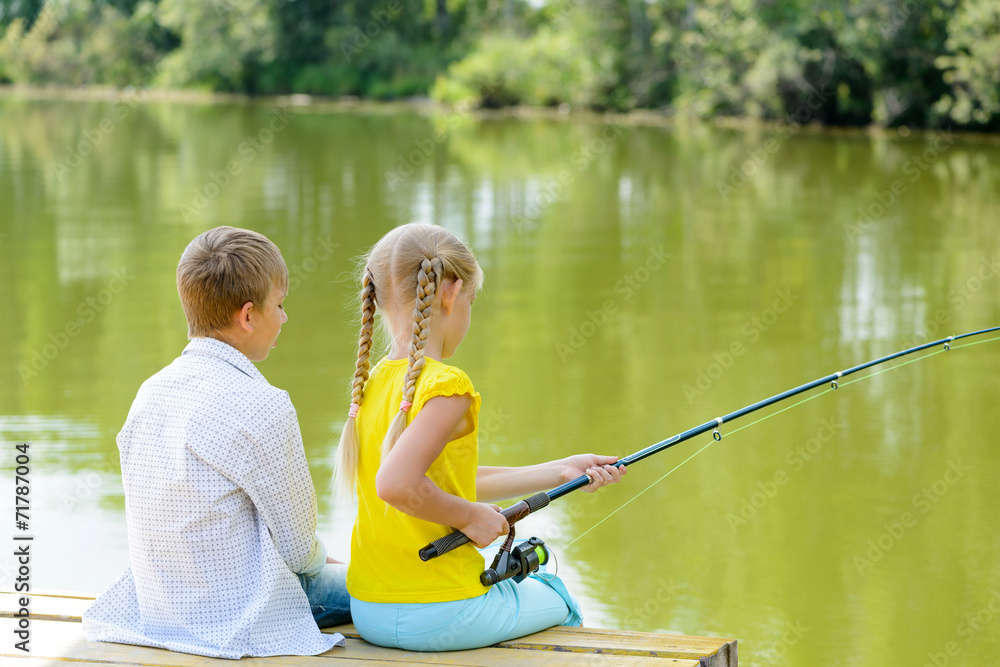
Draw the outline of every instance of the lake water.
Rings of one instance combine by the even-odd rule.
[[[319,496],[320,533],[335,555],[346,557],[353,509],[335,505],[328,486],[355,358],[358,317],[351,262],[391,227],[410,221],[437,222],[466,238],[487,275],[468,336],[452,362],[466,370],[483,396],[481,455],[483,464],[528,464],[583,451],[625,454],[799,384],[920,342],[1000,324],[1000,141],[916,133],[818,133],[786,127],[735,132],[706,126],[624,127],[586,120],[488,120],[384,110],[345,112],[239,104],[84,102],[0,99],[0,256],[5,324],[0,328],[0,424],[3,512],[12,527],[15,443],[30,442],[34,586],[98,593],[127,565],[127,542],[115,436],[142,381],[180,354],[187,336],[173,278],[180,252],[198,232],[225,223],[267,233],[282,249],[292,275],[288,324],[261,371],[295,403]],[[827,393],[738,431],[795,400],[724,426],[720,443],[707,434],[634,465],[624,483],[594,495],[571,494],[519,525],[519,536],[539,535],[557,549],[561,573],[582,600],[588,626],[737,637],[742,665],[872,665],[989,664],[1000,644],[1000,410],[1000,341],[934,355]],[[4,555],[0,583],[10,587],[13,558]]]

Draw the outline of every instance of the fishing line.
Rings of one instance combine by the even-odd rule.
[[[594,524],[562,548],[567,549],[605,522],[692,459],[699,455],[718,441],[713,438],[705,445],[624,503]],[[838,386],[844,387],[912,363],[925,360],[947,351],[946,349],[940,349],[923,356],[914,358],[843,383]],[[835,391],[831,386],[823,391],[815,394],[775,412],[764,416],[754,421],[741,426],[726,434],[732,436],[740,431],[828,393]],[[1000,337],[953,346],[957,349],[988,342],[1000,340]]]
[[[941,346],[936,350],[844,382],[845,386],[920,360],[926,359],[951,349],[953,343],[975,336],[1000,331],[1000,326],[955,335],[918,345],[880,357],[814,380],[759,401],[689,429],[618,460],[615,465],[628,466],[702,434],[711,431],[715,442],[723,438],[720,429],[723,425],[825,385],[828,389],[808,396],[793,404],[734,429],[731,433],[735,433],[838,388],[840,381],[878,365],[894,361],[902,357]],[[554,500],[588,485],[591,480],[586,474],[546,492],[538,492],[500,511],[511,527],[526,516],[547,506]],[[461,531],[455,531],[436,540],[418,551],[419,557],[425,561],[438,557],[470,541]],[[626,506],[664,478],[711,446],[710,442],[680,463],[651,485],[622,505]],[[999,336],[993,338],[955,346],[956,348],[999,340]],[[619,508],[600,521],[597,526],[618,512]],[[593,528],[569,543],[574,543]]]
[[[996,337],[988,339],[977,341],[972,342],[954,346],[953,349],[957,349],[994,341],[1000,340],[1000,337]]]
[[[569,543],[563,548],[567,549],[582,538],[616,514],[625,507],[686,463],[703,452],[718,441],[713,438],[704,446],[658,479],[592,526]],[[834,391],[831,387],[813,395],[773,413],[767,415],[731,431],[728,435],[732,435],[748,427],[763,421],[827,393]]]

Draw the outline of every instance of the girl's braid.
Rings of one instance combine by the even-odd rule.
[[[429,331],[432,304],[439,281],[443,273],[443,264],[441,258],[435,257],[431,259],[424,259],[417,274],[417,288],[414,308],[413,337],[409,347],[408,370],[403,387],[401,409],[405,411],[411,406],[415,391],[416,382],[425,364],[424,349]]]
[[[376,308],[375,297],[375,286],[370,271],[366,269],[363,276],[362,295],[362,322],[359,343],[359,349],[352,389],[352,412],[357,410],[353,406],[361,406],[363,399],[363,390],[369,376],[370,362],[369,357],[373,344],[372,338]]]

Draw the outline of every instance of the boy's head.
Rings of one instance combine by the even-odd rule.
[[[263,235],[250,230],[221,226],[202,233],[189,244],[183,253],[177,269],[177,287],[188,324],[188,338],[216,337],[233,327],[237,317],[246,304],[251,303],[259,310],[265,308],[273,289],[277,288],[283,293],[288,291],[288,271],[280,252],[276,245]]]

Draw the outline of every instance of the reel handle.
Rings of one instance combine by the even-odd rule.
[[[455,531],[450,534],[438,539],[419,550],[418,554],[422,561],[427,561],[447,553],[471,541],[462,531]],[[500,512],[507,520],[511,526],[531,513],[548,505],[550,500],[547,492],[540,492],[504,509]]]

